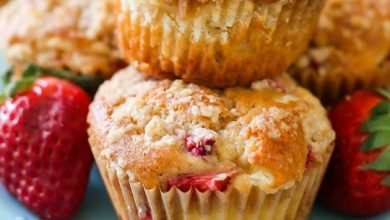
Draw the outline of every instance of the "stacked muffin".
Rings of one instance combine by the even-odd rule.
[[[324,109],[316,98],[304,89],[299,87],[283,72],[305,47],[311,35],[324,0],[222,1],[200,0],[167,1],[118,0],[118,27],[119,43],[124,56],[131,66],[121,71],[101,86],[90,109],[88,120],[91,147],[118,215],[122,219],[305,219],[309,212],[333,148],[334,135]]]

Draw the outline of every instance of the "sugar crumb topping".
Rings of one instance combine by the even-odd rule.
[[[14,0],[9,2],[0,9],[0,47],[3,51],[5,56],[9,62],[14,65],[23,65],[33,62],[45,68],[60,69],[66,68],[78,73],[89,74],[102,74],[105,76],[110,75],[118,69],[118,65],[122,64],[114,33],[115,25],[115,17],[113,16],[114,6],[114,1],[110,0],[68,0],[64,1],[52,0]]]
[[[386,58],[390,52],[390,1],[386,0],[328,0],[320,18],[311,45],[292,67],[291,70],[294,74],[299,74],[306,71],[313,71],[319,75],[341,74],[342,76],[346,73],[358,76],[368,74],[381,68],[381,63],[385,62]]]
[[[254,82],[251,89],[233,88],[222,91],[218,91],[191,84],[186,84],[180,80],[153,80],[130,67],[117,74],[100,88],[91,109],[88,121],[91,126],[90,135],[101,137],[103,141],[100,157],[105,160],[114,161],[124,169],[130,170],[134,178],[141,181],[148,187],[154,187],[158,183],[174,176],[193,173],[228,172],[234,170],[240,170],[237,175],[249,175],[264,191],[272,193],[281,188],[289,186],[300,179],[304,173],[308,145],[312,146],[315,153],[321,156],[333,142],[334,136],[324,110],[316,99],[305,90],[298,87],[286,76],[280,77],[271,81]],[[103,107],[107,113],[103,118],[96,112],[101,112]]]

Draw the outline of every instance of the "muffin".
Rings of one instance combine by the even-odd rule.
[[[118,22],[119,44],[126,60],[134,65],[141,71],[158,78],[181,78],[186,82],[195,83],[218,88],[239,85],[248,85],[256,80],[282,73],[287,67],[302,51],[306,47],[316,23],[320,11],[325,0],[221,0],[217,1],[207,0],[117,0],[120,4],[120,10]]]
[[[65,1],[55,0],[13,0],[2,7],[0,11],[0,47],[3,51],[6,59],[12,65],[23,66],[29,63],[33,63],[44,68],[55,69],[64,69],[83,74],[98,75],[109,77],[121,67],[124,67],[122,63],[116,41],[115,32],[114,4],[113,0],[69,0]]]
[[[233,87],[222,90],[214,90],[194,84],[187,84],[181,80],[156,80],[139,72],[133,67],[127,67],[101,86],[90,109],[88,117],[90,144],[99,168],[118,215],[120,219],[224,219],[305,219],[309,212],[333,148],[334,135],[324,109],[316,98],[307,91],[297,86],[290,78],[285,75],[253,83],[250,88]]]
[[[330,103],[335,101],[346,94],[358,88],[367,88],[386,85],[390,85],[390,1],[386,0],[329,0],[319,20],[316,31],[309,48],[290,69],[290,73],[303,85],[309,88],[325,102]]]
[[[8,0],[0,0],[0,6],[4,5]]]

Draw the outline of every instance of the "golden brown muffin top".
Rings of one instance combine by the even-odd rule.
[[[163,185],[165,181],[182,175],[232,172],[238,172],[235,179],[240,179],[241,183],[233,181],[236,186],[243,183],[256,185],[266,192],[272,193],[282,188],[289,188],[304,175],[309,148],[320,163],[323,154],[333,141],[334,136],[324,110],[317,99],[305,90],[297,86],[286,76],[253,83],[251,88],[231,88],[220,91],[192,84],[187,84],[180,80],[154,80],[138,72],[132,66],[117,74],[100,88],[90,110],[89,120],[90,126],[90,143],[97,159],[106,161],[131,177],[132,181],[141,181],[149,188]],[[190,148],[194,145],[204,147],[197,151]]]
[[[21,65],[32,62],[43,67],[57,69],[68,69],[78,73],[89,74],[100,74],[107,76],[118,70],[118,65],[121,63],[120,56],[116,43],[115,32],[114,0],[13,0],[0,9],[0,46],[9,62],[14,65]]]
[[[9,1],[7,0],[0,0],[0,6],[1,6],[7,2]]]
[[[386,0],[328,0],[324,10],[320,18],[316,32],[313,40],[312,45],[296,64],[300,68],[316,68],[319,74],[365,74],[374,70],[385,61],[390,52],[390,1]]]

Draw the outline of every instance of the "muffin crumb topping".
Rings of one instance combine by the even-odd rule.
[[[218,190],[226,188],[228,183],[235,187],[243,186],[243,181],[260,187],[264,192],[273,193],[280,189],[288,188],[301,179],[305,172],[309,151],[308,146],[312,146],[311,150],[317,157],[313,164],[322,162],[321,157],[332,144],[334,137],[324,110],[317,99],[305,90],[300,88],[285,75],[273,79],[256,82],[249,88],[234,87],[223,90],[212,90],[202,86],[187,84],[180,80],[155,80],[140,73],[132,66],[117,74],[100,88],[92,105],[88,121],[91,126],[89,131],[91,146],[98,145],[102,149],[92,148],[101,160],[110,161],[125,170],[131,170],[131,178],[141,182],[148,188],[169,185],[188,190],[188,181],[198,185],[200,190],[214,182],[222,184],[214,188]],[[223,175],[233,173],[228,179]]]
[[[192,155],[197,156],[206,156],[211,154],[215,143],[215,137],[217,134],[213,131],[208,129],[200,128],[196,128],[191,131],[191,132],[186,138],[185,142],[187,151],[191,153]]]

